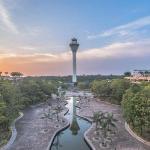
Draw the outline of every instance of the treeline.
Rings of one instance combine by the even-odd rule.
[[[147,139],[150,140],[150,84],[145,84],[137,85],[133,84],[135,85],[131,85],[129,89],[127,90],[123,96],[122,105],[123,111],[124,117],[125,115],[126,120],[135,131],[142,136]]]
[[[78,82],[82,82],[89,83],[95,80],[99,80],[112,79],[118,79],[118,78],[120,79],[124,77],[124,75],[103,75],[97,74],[99,75],[79,75],[77,76]],[[66,83],[70,82],[69,83],[72,81],[72,76],[70,75],[66,76],[49,76],[33,77],[27,77],[30,78],[39,78],[37,79],[41,78],[39,79],[49,80],[60,81]]]
[[[112,80],[95,80],[92,84],[91,89],[92,91],[95,95],[96,96],[108,101],[112,102],[110,103],[121,104],[122,99],[123,95],[125,92],[130,86],[130,82],[128,80],[120,79],[114,79]]]
[[[123,114],[126,120],[134,131],[136,131],[138,134],[147,139],[150,140],[150,83],[133,84],[128,81],[129,80],[121,79],[116,79],[112,80],[95,80],[92,84],[91,89],[95,96],[99,97],[100,98],[105,101],[108,101],[112,103],[119,104],[122,106]]]
[[[52,93],[56,93],[57,91],[57,83],[53,82],[55,81],[51,81],[29,79],[25,79],[15,82],[7,80],[1,80],[0,83],[0,134],[0,145],[4,144],[3,143],[2,140],[5,139],[9,138],[3,136],[8,136],[10,124],[14,118],[18,116],[19,111],[28,106],[34,104],[41,102],[45,102],[47,99],[51,97]]]

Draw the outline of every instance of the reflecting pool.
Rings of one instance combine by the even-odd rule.
[[[70,124],[70,127],[69,127],[58,134],[57,135],[55,138],[51,147],[50,150],[91,150],[87,144],[86,143],[84,139],[84,133],[91,125],[91,123],[77,116],[76,117],[76,112],[77,108],[75,107],[77,102],[77,98],[75,97],[71,97],[67,100],[68,102],[69,103],[65,106],[69,109],[69,112],[64,116],[69,120]]]

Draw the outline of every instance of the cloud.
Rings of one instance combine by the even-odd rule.
[[[150,48],[150,39],[146,39],[142,41],[127,42],[117,43],[113,43],[104,47],[98,48],[88,49],[83,51],[79,51],[77,54],[78,59],[82,60],[89,59],[93,59],[97,58],[102,59],[114,58],[121,57],[131,57],[129,56],[135,57],[139,57],[145,55],[145,56],[150,55],[149,46]],[[23,54],[5,53],[1,54],[0,60],[1,59],[8,58],[13,57],[11,58],[17,59],[15,58],[27,59],[27,63],[30,63],[30,61],[28,61],[28,59],[29,57],[31,61],[38,62],[60,62],[71,60],[71,52],[52,53],[41,53]],[[25,49],[34,49],[31,47],[25,47]]]
[[[3,54],[1,54],[0,57],[0,62],[4,62],[5,61],[6,63],[6,59],[8,61],[12,60],[11,61],[13,64],[14,62],[19,64],[21,63],[28,64],[35,63],[50,62],[61,62],[59,63],[70,60],[71,56],[70,58],[70,53],[62,53],[58,54],[46,53],[41,53],[25,54],[21,54],[7,53],[9,54],[5,53]]]
[[[127,42],[113,43],[109,45],[99,48],[88,49],[83,51],[78,51],[77,56],[79,60],[93,59],[97,58],[102,59],[127,57],[131,57],[150,56],[150,50],[149,52],[150,43],[150,39],[145,39],[141,41]],[[24,53],[25,54],[19,53],[16,54],[12,53],[5,53],[3,52],[0,57],[1,61],[3,59],[11,58],[16,59],[20,58],[20,62],[22,60],[27,60],[26,63],[35,62],[58,62],[69,61],[72,59],[70,50],[69,52],[53,53],[34,53],[30,54]],[[31,49],[31,50],[35,47],[22,47],[25,49]],[[18,63],[20,63],[19,61]]]
[[[91,59],[95,58],[104,59],[112,58],[125,57],[139,57],[145,55],[145,56],[149,55],[150,57],[150,49],[149,51],[150,43],[150,39],[146,39],[142,41],[127,42],[117,43],[113,43],[104,47],[100,48],[91,49],[81,52],[80,51],[79,58],[82,59]]]
[[[150,16],[147,16],[139,19],[126,24],[119,26],[116,27],[105,31],[103,33],[92,35],[88,35],[88,39],[94,39],[102,37],[106,37],[110,36],[117,35],[123,36],[132,34],[133,31],[137,31],[137,30],[146,26],[149,26],[150,24]]]
[[[26,50],[32,50],[30,51],[35,50],[38,48],[31,46],[23,46],[19,47],[19,49]]]
[[[121,66],[122,65],[129,67],[124,69],[132,68],[129,66],[131,65],[133,69],[136,68],[136,64],[133,67],[133,64],[126,65],[124,65],[129,63],[129,59],[132,64],[136,59],[136,63],[139,59],[139,62],[145,61],[144,58],[150,57],[150,53],[149,49],[150,45],[150,39],[146,39],[142,41],[127,42],[121,43],[113,43],[104,47],[92,49],[88,49],[83,51],[78,51],[77,56],[78,62],[77,60],[78,66],[78,68],[81,73],[89,73],[91,70],[94,74],[95,73],[100,70],[102,71],[109,72],[114,71],[110,69],[111,67],[115,70],[117,71],[117,67],[116,69],[115,66],[122,69]],[[4,71],[20,71],[26,73],[24,74],[33,75],[33,74],[40,75],[50,74],[53,75],[62,75],[71,73],[72,58],[71,53],[72,52],[62,52],[57,54],[55,53],[38,53],[26,54],[16,53],[18,54],[10,53],[4,53],[0,55],[0,62],[1,70]],[[103,68],[98,68],[101,66]],[[107,66],[107,68],[104,67]]]
[[[66,54],[64,53],[57,55],[49,53],[41,54],[43,53],[37,53],[33,54],[28,54],[24,55],[20,54],[5,54],[1,55],[0,60],[1,71],[6,71],[10,72],[14,71],[18,71],[22,72],[26,75],[63,75],[69,73],[71,69],[71,58],[72,58],[69,53]]]
[[[0,3],[0,23],[1,21],[4,26],[5,27],[11,31],[16,34],[19,33],[19,32],[16,26],[12,20],[11,16],[9,12],[2,2],[1,0]]]

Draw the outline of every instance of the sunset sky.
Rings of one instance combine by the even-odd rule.
[[[18,71],[22,72],[26,75],[68,75],[72,73],[71,50],[70,52],[69,43],[71,38],[76,37],[80,44],[77,56],[77,69],[78,74],[120,74],[126,71],[131,71],[134,69],[150,69],[150,0],[0,0],[0,71],[7,72]]]

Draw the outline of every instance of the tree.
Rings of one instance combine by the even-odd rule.
[[[112,92],[112,96],[111,97],[114,103],[121,104],[122,99],[123,95],[125,92],[130,86],[130,82],[128,80],[122,79],[114,79],[116,80],[112,80],[111,85]]]
[[[131,76],[131,72],[124,72],[124,76],[129,77]]]
[[[141,88],[137,87],[135,89],[135,86],[131,86],[130,89],[127,90],[123,97],[122,105],[123,111],[124,116],[126,120],[133,129],[141,135],[144,136],[146,135],[144,134],[150,131],[150,111],[150,86],[148,85],[141,85],[140,84]]]
[[[8,72],[5,72],[5,76],[8,76]]]
[[[135,123],[137,128],[139,128],[140,134],[141,135],[143,135],[143,130],[147,123],[148,116],[146,116],[147,98],[146,100],[144,96],[145,95],[141,96],[141,93],[137,93],[133,99],[133,100],[135,103],[135,108],[134,108],[136,113],[135,118]],[[150,116],[150,113],[149,114]]]
[[[19,94],[18,96],[19,92],[17,92],[17,89],[19,89],[15,86],[10,83],[12,82],[3,81],[1,84],[0,88],[0,92],[3,98],[3,101],[6,103],[7,107],[7,114],[10,119],[11,119],[18,114],[18,102],[19,100],[18,101]]]
[[[38,80],[37,83],[40,87],[40,88],[44,93],[50,97],[51,97],[52,92],[53,93],[56,93],[57,92],[57,88],[55,84],[49,81],[49,82],[42,80]]]
[[[92,84],[92,85],[91,89],[94,94],[99,97],[105,98],[110,97],[111,93],[110,82],[109,80],[100,80],[102,81],[98,80],[95,80]]]
[[[147,98],[150,98],[150,85],[145,86],[142,90],[142,94]]]
[[[21,77],[22,75],[23,77],[23,74],[19,72],[11,72],[11,76],[13,77],[15,84],[17,82],[17,78]]]
[[[94,112],[93,115],[92,119],[93,121],[96,125],[96,131],[98,131],[98,127],[100,118],[100,113],[98,112]]]
[[[20,88],[21,91],[24,96],[25,97],[29,99],[30,100],[29,102],[30,104],[34,104],[41,101],[45,101],[47,97],[44,93],[40,88],[40,86],[36,81],[32,80],[25,80],[19,84]]]
[[[38,79],[30,78],[24,78],[24,79],[18,82],[18,84],[12,84],[13,82],[9,80],[1,80],[0,83],[0,146],[3,142],[1,141],[5,141],[9,139],[11,133],[9,129],[10,124],[18,115],[20,110],[21,110],[27,106],[33,104],[40,102],[45,102],[51,95],[51,94],[56,92],[56,86],[54,81],[52,85],[52,83],[48,81],[47,82],[43,81],[39,78]],[[58,112],[61,110],[57,110]]]
[[[79,89],[83,90],[88,89],[89,89],[89,85],[90,87],[89,82],[79,82],[78,85]]]
[[[55,110],[54,108],[57,118],[58,123],[59,121],[59,113],[64,109],[59,105],[55,107]]]
[[[127,122],[131,124],[134,129],[135,126],[135,119],[134,121],[136,113],[134,109],[134,107],[135,105],[133,100],[131,99],[134,97],[134,93],[129,89],[129,91],[128,89],[124,95],[123,94],[123,99],[121,103],[123,110],[123,114],[127,121]]]
[[[0,72],[0,79],[2,79],[2,72]]]
[[[120,104],[122,100],[123,95],[125,92],[130,86],[131,85],[129,81],[124,79],[114,79],[112,80],[95,80],[92,84],[92,85],[91,89],[94,94],[99,97],[105,99],[103,100],[108,100],[112,103]]]
[[[92,116],[93,122],[97,123],[96,124],[96,127],[95,128],[96,132],[99,137],[99,135],[101,136],[100,140],[102,141],[100,141],[103,147],[107,147],[108,144],[107,143],[108,137],[110,141],[112,141],[111,137],[107,136],[110,134],[107,134],[111,132],[110,131],[112,132],[113,131],[112,126],[113,128],[116,127],[115,122],[117,121],[114,117],[112,113],[107,113],[109,112],[105,113],[100,111],[98,112],[94,112],[93,114],[93,118]],[[102,134],[98,134],[99,132]]]
[[[118,121],[114,118],[113,113],[107,113],[106,120],[107,126],[107,130],[110,131],[110,127],[116,127],[115,122]]]
[[[96,125],[96,131],[98,131],[99,126],[102,122],[105,117],[105,113],[104,113],[100,111],[96,112],[94,112],[92,118],[93,121]]]
[[[16,77],[20,77],[24,75],[20,72],[11,72],[11,76]]]
[[[8,130],[9,128],[9,121],[6,114],[6,105],[1,99],[0,101],[0,129]]]

